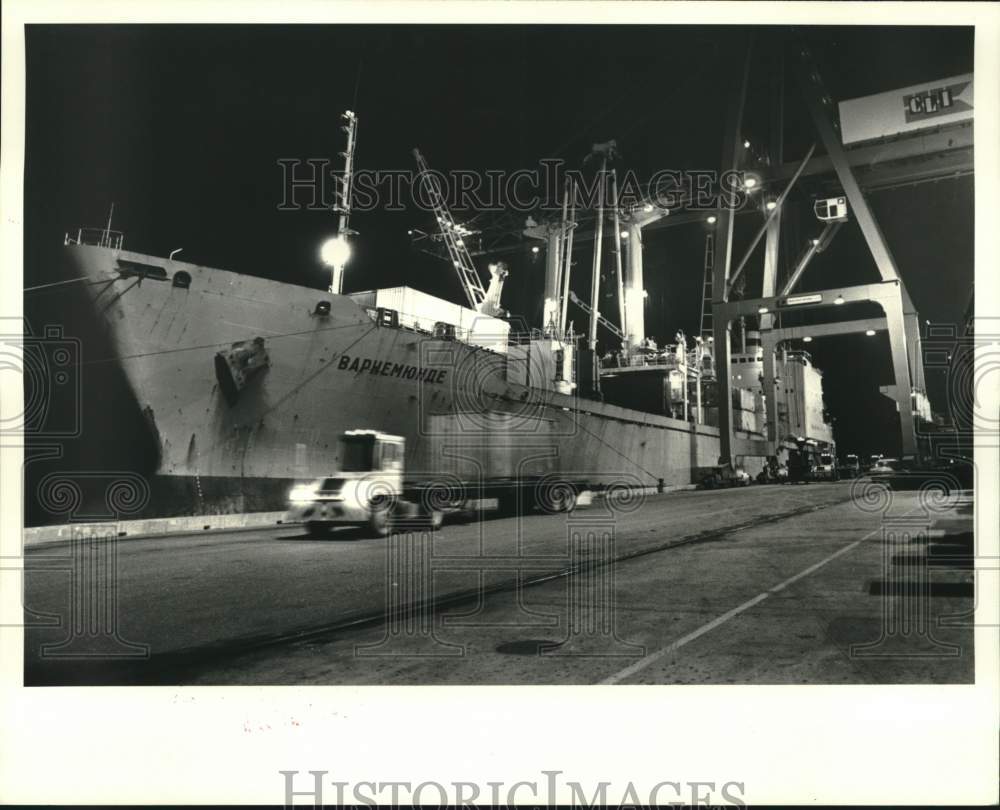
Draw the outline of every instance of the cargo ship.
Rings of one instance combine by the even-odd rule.
[[[536,331],[513,332],[509,323],[407,287],[338,294],[123,249],[121,234],[81,231],[66,234],[60,260],[65,285],[48,305],[53,313],[71,311],[83,351],[82,412],[93,416],[79,431],[76,457],[28,462],[28,524],[65,522],[78,514],[116,514],[99,482],[120,473],[141,491],[131,496],[131,516],[147,517],[280,510],[295,483],[327,475],[338,467],[337,439],[345,430],[370,429],[405,437],[407,453],[421,454],[426,421],[432,414],[499,412],[549,420],[561,471],[597,486],[617,485],[666,489],[698,482],[701,472],[719,462],[719,428],[667,407],[634,407],[582,396],[576,385],[572,346]],[[767,448],[760,424],[737,424],[734,462],[757,470],[766,462]],[[87,384],[97,368],[124,380],[124,397]],[[56,482],[75,490],[71,499],[53,497]]]

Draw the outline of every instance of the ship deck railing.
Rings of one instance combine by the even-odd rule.
[[[122,232],[105,228],[90,228],[78,228],[76,232],[66,232],[64,238],[64,245],[89,245],[107,248],[114,250],[121,250],[125,236]]]
[[[710,364],[710,355],[704,354],[699,358],[694,350],[679,356],[676,346],[668,346],[661,350],[641,350],[631,355],[621,353],[605,355],[601,360],[601,370],[662,370],[695,371],[700,365],[704,379],[714,374],[714,366]]]
[[[513,331],[509,333],[508,340],[508,345],[526,345],[541,340],[549,340],[556,341],[570,345],[574,345],[581,335],[569,334],[561,335],[548,330],[538,329],[532,329],[525,331]]]
[[[812,358],[808,351],[801,350],[790,350],[785,353],[784,358],[789,361],[797,362],[803,365],[810,366],[812,365]]]

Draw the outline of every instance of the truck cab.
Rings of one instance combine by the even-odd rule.
[[[818,457],[818,463],[816,463],[813,473],[815,480],[835,481],[839,479],[839,473],[837,468],[835,454],[828,452],[821,452]]]
[[[331,475],[294,488],[289,495],[290,506],[285,518],[286,522],[301,522],[310,534],[322,535],[335,525],[369,525],[379,536],[388,534],[392,516],[402,498],[405,448],[405,438],[373,430],[350,430],[343,433],[338,440],[339,470]]]
[[[852,478],[857,477],[860,473],[860,462],[859,457],[855,454],[847,454],[844,458],[840,466],[839,471],[840,477],[845,478]]]
[[[475,504],[478,509],[493,508],[505,514],[536,509],[549,513],[572,511],[587,482],[563,476],[553,465],[554,454],[539,454],[539,440],[548,437],[546,419],[531,424],[529,431],[515,414],[444,414],[431,417],[422,444],[423,462],[410,458],[414,469],[405,469],[405,438],[371,429],[345,431],[338,439],[339,470],[314,481],[292,488],[286,522],[303,524],[310,534],[321,535],[334,525],[368,525],[376,535],[388,536],[395,521],[402,519],[437,530],[447,513],[460,512]],[[740,469],[740,483],[749,483],[749,477]]]

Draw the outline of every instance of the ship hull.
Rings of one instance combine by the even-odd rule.
[[[82,337],[90,350],[87,363],[108,366],[120,374],[128,390],[130,434],[123,436],[116,425],[93,425],[81,431],[93,454],[114,438],[118,468],[143,479],[129,517],[262,511],[284,508],[287,491],[297,481],[327,475],[337,467],[337,436],[348,429],[375,429],[406,437],[407,465],[426,463],[423,428],[430,413],[503,411],[550,421],[560,469],[566,475],[600,485],[670,487],[690,484],[719,458],[718,429],[509,382],[505,355],[402,328],[380,327],[365,308],[349,297],[206,267],[89,245],[67,245],[62,252],[68,278],[81,278]],[[235,398],[221,385],[215,357],[236,345],[257,345],[267,362],[248,376]],[[766,451],[762,441],[740,436],[736,441],[737,460],[759,468]],[[54,522],[68,518],[45,508],[34,512],[34,522]],[[108,393],[88,388],[85,379],[81,394],[93,404]],[[84,493],[83,501],[101,496]]]

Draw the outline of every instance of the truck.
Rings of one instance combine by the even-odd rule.
[[[787,466],[788,473],[785,483],[807,483],[816,480],[816,470],[819,465],[819,454],[816,441],[799,437],[789,437],[796,447],[789,449]]]
[[[838,469],[840,478],[856,478],[860,473],[860,461],[857,454],[847,454],[843,459]]]
[[[819,481],[837,481],[840,477],[838,468],[836,462],[836,455],[832,452],[820,452],[813,471],[813,479]]]
[[[328,476],[292,488],[284,521],[302,523],[310,535],[320,536],[336,525],[368,526],[375,535],[386,536],[402,522],[435,530],[441,526],[446,513],[463,511],[473,504],[493,503],[504,514],[535,508],[551,513],[572,511],[587,483],[561,474],[549,420],[512,413],[447,413],[428,416],[424,429],[408,446],[405,437],[371,428],[346,430],[338,439],[339,468]]]

